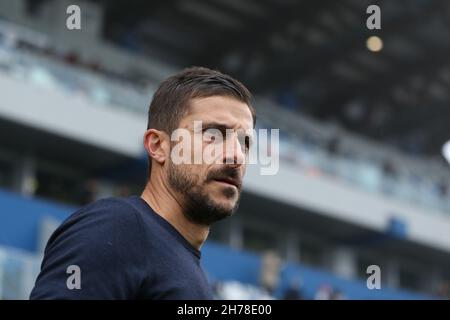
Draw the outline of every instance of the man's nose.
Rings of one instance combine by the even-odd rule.
[[[243,150],[243,147],[240,142],[236,135],[235,136],[234,134],[233,139],[229,140],[226,141],[225,146],[224,158],[223,159],[224,163],[230,165],[238,167],[239,166],[243,165],[245,162],[245,154]]]

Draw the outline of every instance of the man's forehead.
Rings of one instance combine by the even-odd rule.
[[[253,119],[248,104],[231,97],[221,96],[213,96],[211,97],[191,99],[189,110],[185,118],[188,121],[200,120],[204,122],[219,122],[230,124],[233,126],[246,127],[252,128],[253,124]]]

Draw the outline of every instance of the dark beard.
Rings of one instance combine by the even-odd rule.
[[[240,194],[238,195],[238,199],[235,206],[231,209],[225,207],[214,202],[207,193],[203,192],[202,187],[196,183],[200,178],[190,175],[185,171],[180,170],[177,166],[170,162],[168,181],[171,187],[177,192],[183,195],[183,213],[187,219],[194,223],[208,226],[216,222],[232,216],[237,209],[240,199]],[[229,198],[233,197],[237,191],[240,193],[240,190],[236,191],[232,186],[224,189],[224,195]],[[229,168],[225,168],[219,172],[223,175],[227,173],[232,176],[236,176],[236,169]],[[213,173],[208,175],[207,182],[212,181]],[[233,173],[227,171],[231,169]]]

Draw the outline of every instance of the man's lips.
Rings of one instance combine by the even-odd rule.
[[[219,179],[214,179],[214,181],[225,184],[233,186],[237,188],[238,190],[240,187],[240,183],[232,179],[228,178],[221,178]]]

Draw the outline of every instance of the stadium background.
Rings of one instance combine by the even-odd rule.
[[[239,212],[233,218],[215,225],[203,250],[202,262],[217,296],[226,299],[306,298],[312,299],[448,299],[450,275],[450,221],[449,168],[441,149],[449,137],[450,107],[450,4],[446,1],[382,1],[242,0],[128,1],[0,0],[0,299],[27,299],[38,272],[45,242],[59,223],[79,206],[102,197],[140,193],[145,181],[146,159],[141,140],[146,124],[146,113],[153,92],[161,80],[184,67],[198,65],[217,68],[242,80],[255,94],[254,104],[258,114],[258,128],[280,128],[280,170],[276,176],[260,176],[256,164],[249,167]],[[81,7],[83,29],[68,31],[66,8],[73,3]],[[373,3],[381,7],[381,30],[366,29],[366,8]],[[381,267],[381,290],[369,290],[366,285],[368,265]],[[382,39],[382,46],[374,39],[373,35]]]

